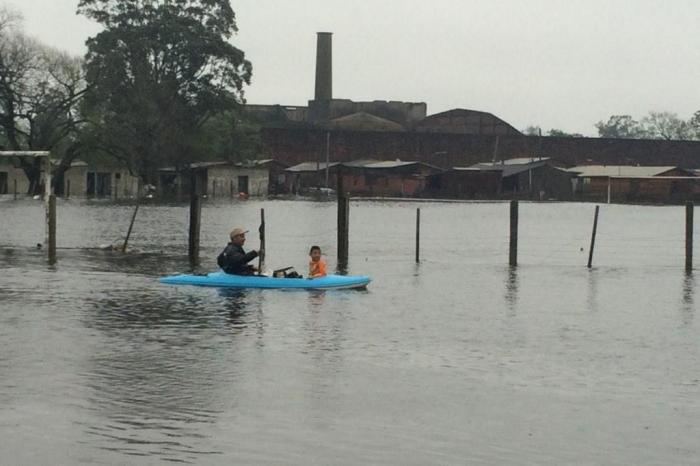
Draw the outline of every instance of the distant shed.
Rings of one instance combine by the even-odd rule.
[[[341,174],[344,190],[354,196],[411,197],[423,195],[427,190],[429,178],[434,175],[444,170],[423,162],[413,161],[383,161],[365,160],[341,164]]]
[[[609,194],[611,201],[630,202],[679,202],[685,200],[691,200],[696,198],[697,185],[700,181],[693,170],[689,170],[674,166],[630,166],[608,165],[585,165],[571,168],[567,171],[576,174],[575,193],[577,199],[605,201]]]

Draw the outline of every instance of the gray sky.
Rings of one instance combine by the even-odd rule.
[[[245,51],[254,68],[253,84],[245,91],[249,103],[277,103],[302,106],[313,96],[316,31],[333,31],[334,97],[358,100],[398,100],[427,102],[429,115],[456,107],[492,112],[520,129],[530,124],[596,136],[593,124],[613,114],[630,114],[638,118],[651,111],[671,111],[686,119],[700,108],[700,1],[694,0],[426,0],[232,0],[240,31],[234,42]],[[20,10],[25,18],[25,30],[48,44],[80,54],[85,52],[84,40],[100,28],[74,13],[78,0],[0,0]]]

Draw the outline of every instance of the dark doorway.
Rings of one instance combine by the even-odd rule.
[[[0,194],[8,194],[8,172],[0,172]]]
[[[89,172],[87,174],[87,195],[97,197],[106,197],[111,196],[112,192],[111,187],[111,173]]]
[[[249,194],[249,177],[247,176],[238,176],[238,189],[239,193],[242,193]]]

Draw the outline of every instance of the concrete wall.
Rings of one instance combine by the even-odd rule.
[[[88,170],[87,166],[76,166],[70,168],[64,172],[63,185],[63,197],[85,197],[87,189],[87,174]]]
[[[267,169],[249,168],[243,168],[228,166],[210,167],[207,171],[207,195],[213,197],[232,197],[237,195],[242,192],[243,186],[239,186],[239,177],[244,176],[248,176],[248,194],[251,196],[264,196],[268,194],[269,182],[269,172]]]
[[[129,198],[134,198],[138,196],[139,184],[139,178],[130,174],[128,170],[123,169],[112,172],[112,197],[116,199]]]
[[[7,174],[7,180],[6,193],[0,195],[13,196],[15,191],[15,185],[18,196],[25,196],[29,188],[29,182],[24,172],[21,168],[16,168],[10,164],[0,164],[0,172]]]

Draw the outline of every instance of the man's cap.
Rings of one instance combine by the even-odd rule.
[[[230,236],[232,239],[235,235],[236,236],[248,233],[248,231],[241,228],[235,228],[231,231]]]

